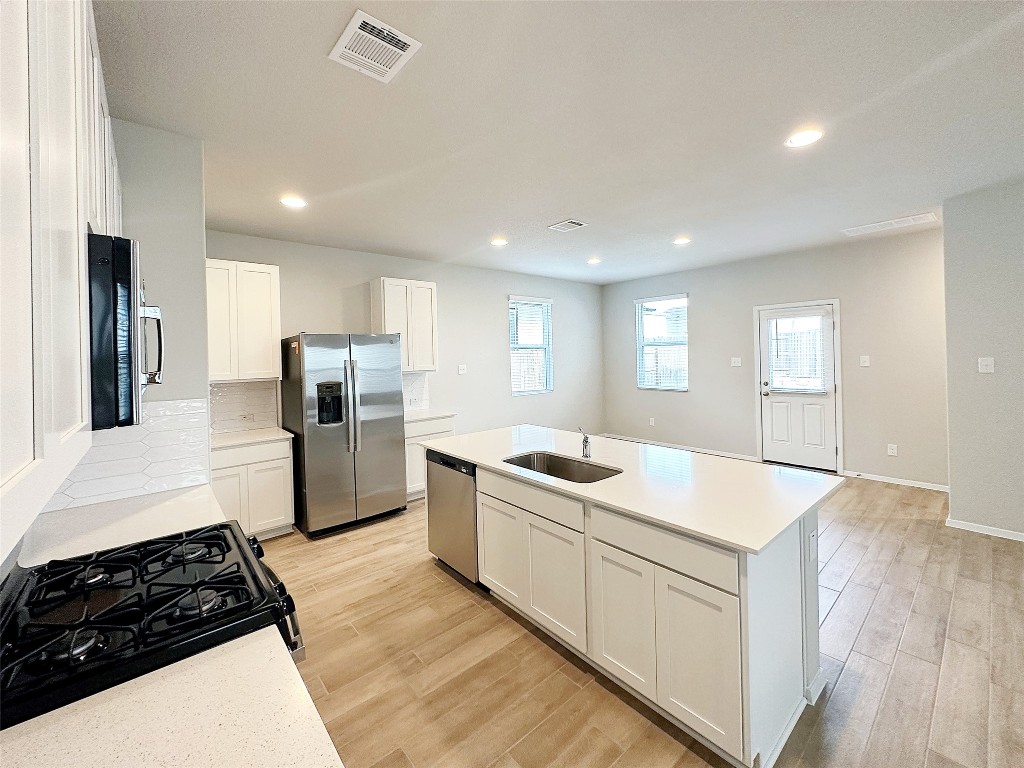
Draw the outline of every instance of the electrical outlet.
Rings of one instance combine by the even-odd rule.
[[[870,355],[861,355],[859,361],[860,367],[870,367]]]
[[[731,357],[731,367],[741,367],[742,362],[740,357]]]
[[[244,413],[240,415],[240,420],[244,422],[254,422],[255,418],[253,413]]]
[[[649,419],[649,426],[655,426],[655,420],[653,417]]]
[[[888,444],[887,449],[887,455],[894,457],[898,455],[898,448],[897,444]]]
[[[978,358],[978,372],[984,374],[994,374],[994,358],[990,357]]]
[[[467,373],[467,365],[465,364],[462,364],[458,365],[458,373],[459,375],[463,375]]]

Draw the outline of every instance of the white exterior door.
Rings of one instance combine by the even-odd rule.
[[[833,471],[837,469],[837,420],[833,304],[759,310],[760,377],[759,384],[762,430],[762,452],[763,460]]]

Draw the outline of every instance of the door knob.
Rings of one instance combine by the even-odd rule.
[[[767,391],[764,391],[761,393],[762,397],[767,397],[771,394]]]

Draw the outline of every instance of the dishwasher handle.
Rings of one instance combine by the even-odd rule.
[[[470,477],[475,478],[476,466],[469,462],[437,452],[428,448],[426,451],[426,459],[428,463],[433,463],[459,472]]]

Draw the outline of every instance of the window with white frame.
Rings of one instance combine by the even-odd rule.
[[[525,395],[549,392],[553,390],[551,314],[552,305],[550,300],[524,297],[509,296],[509,330],[511,365],[511,389],[513,395]]]
[[[637,387],[643,389],[688,391],[688,298],[686,294],[677,295],[636,300],[637,376]]]

